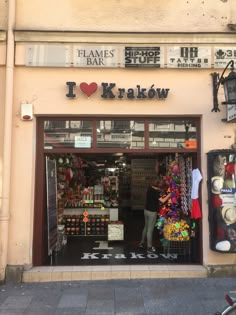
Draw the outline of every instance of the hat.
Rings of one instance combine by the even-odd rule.
[[[218,176],[215,176],[211,178],[212,189],[212,193],[216,194],[220,194],[221,190],[223,187],[223,185],[224,181],[222,177]]]
[[[213,195],[212,200],[212,204],[214,208],[221,207],[222,205],[222,200],[219,195]]]
[[[224,251],[225,252],[230,250],[231,246],[230,242],[226,240],[225,241],[221,241],[216,244],[216,250],[220,251]]]
[[[222,209],[222,217],[224,220],[226,224],[232,224],[236,222],[236,207],[231,205],[227,205],[229,206],[224,206]]]
[[[234,180],[230,179],[225,179],[224,182],[223,188],[230,189],[235,188],[235,184]]]
[[[213,163],[213,169],[214,175],[219,176],[224,176],[225,174],[225,167],[226,157],[221,155],[217,155],[214,160]]]
[[[235,173],[235,163],[234,162],[230,162],[225,166],[226,172],[230,175],[236,174]]]

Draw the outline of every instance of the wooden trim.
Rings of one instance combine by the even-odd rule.
[[[35,192],[34,215],[34,221],[33,244],[33,266],[39,266],[44,264],[47,258],[47,227],[46,204],[45,187],[46,189],[45,180],[45,166],[43,146],[44,132],[43,124],[45,119],[37,119],[36,126],[36,155],[37,159],[36,164],[35,179],[36,177],[35,188]]]

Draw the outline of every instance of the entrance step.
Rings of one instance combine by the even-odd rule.
[[[112,266],[56,266],[34,267],[31,269],[23,272],[22,282],[42,282],[65,281],[96,280],[126,279],[156,278],[207,278],[207,269],[199,265],[138,265],[114,265]]]

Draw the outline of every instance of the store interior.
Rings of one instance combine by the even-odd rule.
[[[133,153],[114,153],[52,154],[47,154],[48,159],[55,161],[57,177],[57,241],[52,256],[48,258],[51,264],[60,266],[73,265],[114,265],[137,264],[173,264],[200,263],[200,220],[191,219],[191,172],[196,166],[196,153],[191,153],[168,154],[147,153],[143,154]],[[156,248],[156,252],[152,254],[147,254],[146,248],[140,249],[138,245],[141,239],[142,230],[144,225],[144,214],[146,190],[151,180],[158,177],[164,178],[167,184],[166,193],[171,192],[172,196],[168,205],[163,206],[155,226],[153,236],[153,244]]]

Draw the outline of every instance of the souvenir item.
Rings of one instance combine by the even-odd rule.
[[[211,178],[211,189],[213,194],[220,194],[221,190],[223,187],[224,181],[222,177],[218,176],[215,176]]]
[[[229,224],[234,224],[236,221],[236,207],[232,206],[224,206],[222,209],[222,217],[226,224],[231,225]]]

